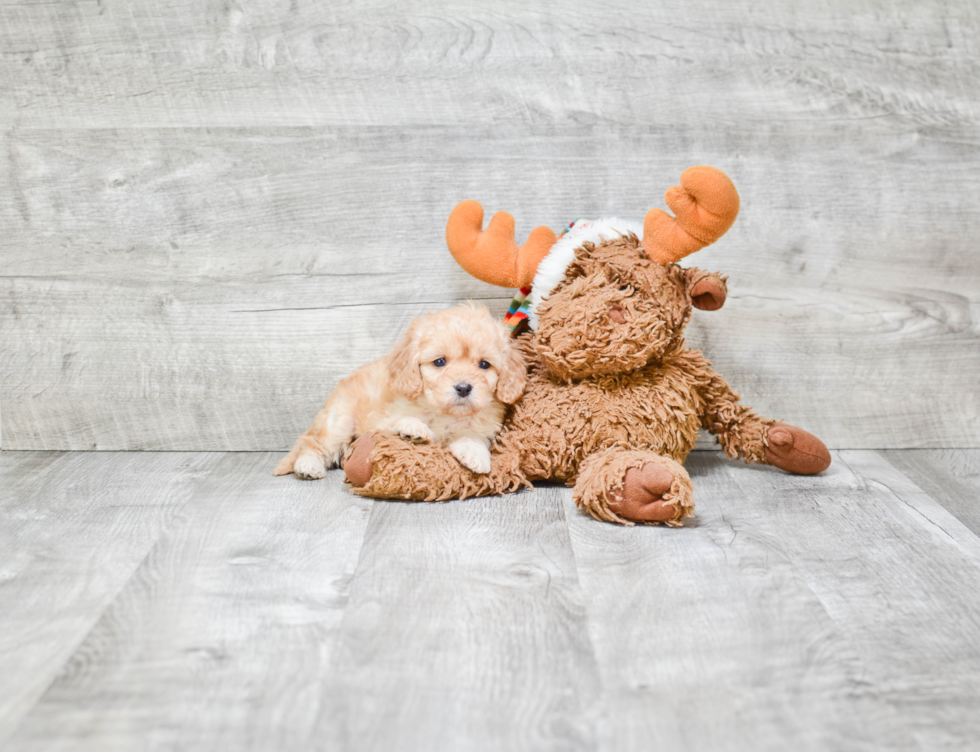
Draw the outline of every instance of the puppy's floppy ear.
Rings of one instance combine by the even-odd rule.
[[[423,385],[420,369],[417,325],[413,323],[388,358],[388,369],[391,386],[395,391],[409,399],[416,400],[422,395]]]
[[[509,344],[502,348],[502,362],[498,370],[498,379],[495,390],[496,398],[507,404],[513,404],[520,399],[524,392],[526,380],[526,367],[523,357],[516,347]]]
[[[726,277],[718,273],[706,272],[696,268],[689,268],[684,270],[685,274],[685,284],[688,295],[691,297],[692,305],[698,309],[710,311],[718,310],[724,305],[727,295]]]

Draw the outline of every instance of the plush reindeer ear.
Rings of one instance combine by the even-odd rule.
[[[503,361],[498,370],[498,379],[495,391],[497,399],[507,404],[515,404],[524,393],[526,381],[526,365],[520,352],[514,346],[507,346],[503,351]]]
[[[686,289],[694,307],[703,310],[712,311],[720,309],[724,304],[727,297],[726,277],[717,273],[707,272],[694,268],[685,269]]]
[[[416,400],[422,395],[423,385],[420,368],[417,326],[413,322],[399,343],[388,357],[388,369],[391,387],[398,393],[411,400]]]

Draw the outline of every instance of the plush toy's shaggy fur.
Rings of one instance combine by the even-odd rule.
[[[556,480],[575,485],[575,503],[599,519],[629,524],[634,520],[678,524],[693,509],[691,481],[681,464],[695,445],[700,427],[717,435],[727,456],[752,462],[775,464],[798,473],[830,462],[822,443],[804,431],[763,418],[744,405],[699,351],[686,348],[682,335],[693,305],[711,310],[724,301],[725,283],[721,276],[652,261],[633,233],[597,244],[582,244],[564,279],[538,308],[538,329],[518,339],[529,368],[525,395],[514,407],[492,449],[492,472],[481,476],[463,469],[438,446],[412,446],[393,435],[375,434],[360,438],[344,466],[356,493],[375,497],[432,500],[511,492],[535,480]],[[770,446],[773,430],[784,448]]]
[[[711,166],[687,169],[665,198],[676,217],[654,208],[644,219],[641,242],[633,225],[617,220],[578,222],[559,240],[549,228],[537,227],[523,246],[515,244],[513,216],[499,211],[483,231],[483,208],[474,201],[461,202],[450,215],[446,235],[451,253],[471,274],[492,284],[531,288],[528,316],[533,331],[518,339],[529,368],[525,396],[515,405],[492,449],[491,472],[483,476],[463,469],[440,446],[412,446],[392,434],[376,433],[359,437],[345,459],[344,469],[356,492],[374,497],[431,500],[510,492],[535,480],[558,480],[574,485],[574,502],[598,519],[629,524],[639,521],[678,525],[693,509],[691,480],[681,464],[694,446],[700,428],[714,433],[728,456],[806,474],[820,472],[831,463],[823,442],[801,429],[762,418],[745,405],[699,351],[687,349],[681,335],[694,307],[714,311],[725,303],[725,278],[673,263],[715,241],[732,225],[739,208],[739,197],[728,177]]]

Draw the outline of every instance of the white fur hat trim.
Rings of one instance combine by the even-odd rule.
[[[600,243],[618,236],[625,236],[631,232],[642,239],[643,229],[641,224],[633,221],[614,218],[607,218],[594,221],[577,220],[572,228],[556,241],[545,258],[539,264],[532,284],[528,314],[530,327],[536,330],[538,326],[538,307],[565,278],[568,266],[575,260],[576,251],[584,242]]]

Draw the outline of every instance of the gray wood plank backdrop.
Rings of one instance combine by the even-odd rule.
[[[836,448],[980,447],[980,252],[980,5],[964,2],[871,0],[787,3],[740,0],[542,4],[514,2],[204,2],[200,0],[23,3],[0,0],[0,420],[4,449],[274,450],[289,446],[342,375],[386,350],[411,316],[471,297],[503,312],[509,293],[472,280],[451,261],[442,241],[445,217],[465,197],[515,213],[519,229],[611,213],[640,219],[689,164],[712,163],[731,174],[743,197],[742,216],[725,239],[690,262],[730,274],[731,298],[721,313],[697,315],[689,333],[751,405],[813,430]]]

